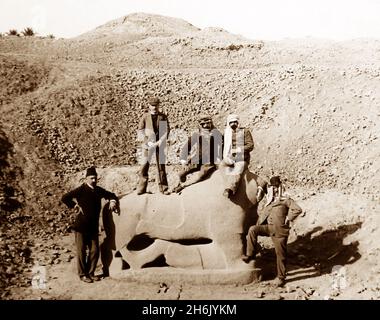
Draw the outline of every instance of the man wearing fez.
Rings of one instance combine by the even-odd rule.
[[[285,282],[286,272],[287,248],[287,243],[290,227],[290,223],[294,221],[298,215],[302,213],[302,210],[294,200],[288,197],[283,196],[283,187],[279,176],[275,176],[270,179],[270,183],[268,187],[267,197],[267,201],[264,207],[262,215],[260,214],[256,225],[251,227],[248,232],[247,237],[246,255],[242,259],[247,263],[255,259],[257,247],[258,249],[257,238],[259,236],[270,236],[273,242],[275,249],[277,261],[277,277],[275,280],[275,285],[279,287],[283,286]]]
[[[222,157],[222,143],[223,137],[219,130],[214,127],[211,116],[206,115],[201,115],[199,118],[199,129],[190,136],[187,141],[182,150],[180,160],[183,168],[179,175],[180,184],[173,190],[178,193],[184,188],[187,175],[199,171],[197,178],[191,183],[193,184],[203,180],[210,176],[211,173],[216,170],[216,164],[220,162]]]
[[[62,202],[70,208],[75,208],[78,213],[74,224],[72,228],[75,232],[75,240],[77,251],[77,262],[78,274],[81,280],[87,283],[91,283],[94,281],[99,281],[101,277],[94,275],[99,257],[99,220],[101,208],[101,199],[110,200],[109,207],[111,211],[116,210],[118,206],[118,199],[116,195],[98,186],[97,185],[97,173],[95,167],[90,167],[86,172],[85,182],[77,188],[65,194],[62,198]],[[86,249],[89,248],[89,255],[86,257]]]
[[[160,192],[164,194],[169,194],[168,189],[168,185],[165,165],[166,161],[165,151],[166,143],[169,133],[169,123],[166,115],[159,111],[160,100],[156,97],[148,98],[149,111],[143,115],[139,123],[137,136],[138,141],[142,142],[142,156],[140,160],[139,181],[137,189],[137,194],[140,195],[146,193],[148,182],[148,175],[149,169],[153,156],[155,156],[158,172],[158,181]]]

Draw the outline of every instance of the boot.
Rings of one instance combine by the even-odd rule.
[[[285,279],[281,279],[277,277],[273,282],[274,287],[277,288],[283,287],[285,284]]]
[[[139,180],[139,181],[137,189],[137,195],[141,195],[145,193],[146,193],[146,191],[148,183],[148,177],[141,177]]]
[[[176,193],[180,193],[184,188],[181,184],[178,184],[174,189],[173,191]]]
[[[186,182],[186,174],[182,173],[180,174],[179,175],[179,181],[182,183]]]
[[[165,195],[169,195],[170,193],[168,189],[168,186],[166,185],[159,185],[159,189],[161,193]]]

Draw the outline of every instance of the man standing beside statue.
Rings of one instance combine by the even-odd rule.
[[[286,272],[287,250],[287,243],[290,229],[290,225],[302,212],[302,210],[294,200],[283,195],[283,188],[281,180],[279,176],[275,176],[270,179],[267,194],[267,201],[264,207],[262,214],[260,214],[256,225],[251,227],[248,232],[246,239],[247,239],[246,254],[242,259],[247,263],[254,261],[257,253],[258,244],[257,241],[258,236],[270,236],[273,242],[276,254],[277,268],[277,277],[275,280],[275,286],[280,287],[285,284]]]
[[[99,256],[99,222],[101,207],[101,199],[109,200],[109,209],[112,211],[118,209],[118,199],[115,194],[97,186],[97,173],[95,167],[87,168],[85,182],[77,188],[63,195],[62,202],[72,209],[75,208],[78,214],[72,228],[75,232],[75,240],[77,251],[77,263],[78,275],[83,282],[90,283],[94,281],[98,281],[102,278],[94,274],[96,269]],[[88,255],[86,252],[88,248]]]

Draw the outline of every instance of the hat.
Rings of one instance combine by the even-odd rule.
[[[91,176],[97,176],[96,168],[95,167],[91,167],[87,169],[86,173],[86,177]]]
[[[231,123],[231,122],[235,121],[239,122],[239,116],[235,114],[232,114],[228,116],[227,119],[227,124]]]
[[[211,116],[205,114],[201,114],[203,115],[200,115],[198,121],[201,123],[205,121],[212,121],[212,120]]]
[[[270,185],[278,186],[281,185],[281,181],[279,176],[274,176],[270,178]]]
[[[160,100],[156,97],[151,97],[148,99],[148,103],[153,106],[158,106],[160,102]]]

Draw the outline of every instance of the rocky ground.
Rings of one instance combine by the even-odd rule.
[[[380,64],[376,58],[380,49],[380,41],[360,40],[344,42],[333,42],[312,40],[272,42],[252,41],[216,28],[201,30],[181,20],[151,15],[135,14],[111,22],[75,39],[51,39],[4,37],[0,39],[0,209],[0,283],[2,298],[159,299],[208,299],[211,291],[225,299],[280,298],[378,298],[379,251],[376,245],[379,234],[379,146]],[[266,282],[259,286],[215,288],[176,287],[168,284],[165,292],[158,283],[143,287],[134,283],[116,283],[111,278],[93,286],[94,290],[83,290],[85,285],[77,282],[72,271],[74,252],[67,229],[73,215],[60,204],[60,196],[79,181],[79,176],[87,166],[94,164],[103,170],[101,183],[120,194],[131,189],[134,183],[137,146],[135,140],[137,123],[151,92],[160,97],[164,111],[169,114],[172,129],[169,163],[170,178],[173,182],[178,151],[187,133],[195,128],[197,115],[206,112],[213,116],[218,127],[223,130],[226,115],[232,112],[241,114],[243,124],[252,130],[256,146],[252,154],[251,169],[265,178],[275,173],[283,176],[287,188],[306,210],[306,215],[298,220],[290,244],[291,277],[295,279],[282,291],[275,290]],[[37,261],[48,268],[49,281],[47,290],[34,290],[31,286],[32,273]],[[347,282],[345,288],[332,289],[336,264],[344,266]],[[273,251],[268,242],[263,260],[273,264]],[[103,289],[116,287],[106,297]],[[269,280],[274,276],[270,272],[264,277]]]

